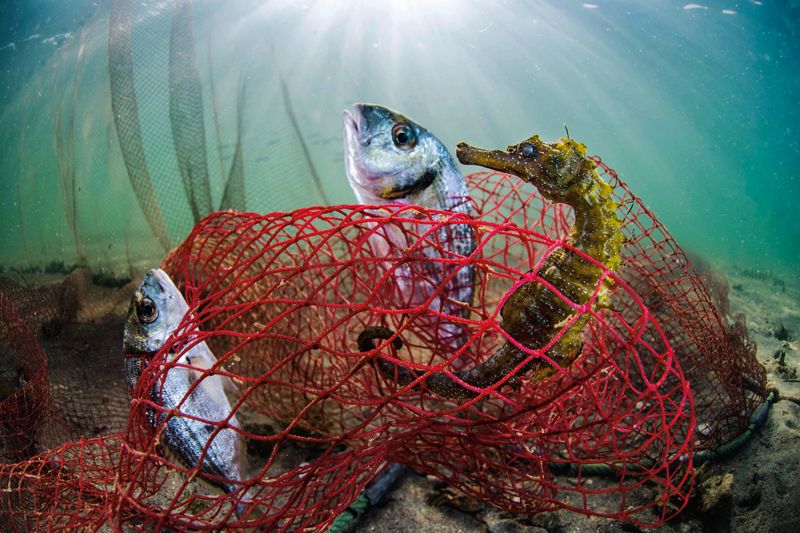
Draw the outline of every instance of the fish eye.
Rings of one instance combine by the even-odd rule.
[[[145,296],[137,305],[137,315],[140,320],[145,323],[151,323],[155,321],[158,316],[158,309],[154,302],[149,298]]]
[[[409,150],[415,147],[417,139],[416,135],[412,129],[408,124],[400,122],[395,124],[392,129],[392,139],[396,147],[405,150]]]
[[[526,158],[535,158],[537,155],[537,149],[533,144],[529,143],[524,143],[519,146],[519,154]]]

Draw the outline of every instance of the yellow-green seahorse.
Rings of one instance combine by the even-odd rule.
[[[465,164],[477,164],[496,171],[511,173],[534,185],[547,200],[572,206],[576,219],[563,246],[556,249],[543,261],[537,275],[554,287],[576,306],[581,307],[589,303],[593,309],[608,306],[611,280],[605,275],[604,269],[569,248],[582,251],[610,271],[616,271],[621,265],[620,250],[625,239],[620,230],[621,224],[611,187],[601,179],[593,161],[587,157],[585,145],[567,138],[551,143],[543,142],[536,134],[521,143],[508,147],[507,151],[478,149],[461,142],[457,148],[458,159]],[[570,305],[539,281],[528,281],[517,288],[501,309],[502,328],[518,343],[532,350],[545,348],[553,341],[545,353],[557,364],[565,368],[579,357],[582,346],[582,332],[591,315]],[[460,401],[475,397],[478,393],[458,381],[480,389],[493,385],[520,365],[530,354],[511,343],[507,342],[483,363],[451,373],[459,380],[441,371],[420,379],[422,373],[378,356],[373,362],[384,375],[404,386],[416,380],[438,395]],[[390,329],[372,326],[362,331],[358,339],[359,351],[368,352],[375,350],[373,339],[392,339],[396,349],[403,344]],[[518,370],[516,377],[530,372],[534,381],[542,380],[555,371],[543,358],[534,358]]]

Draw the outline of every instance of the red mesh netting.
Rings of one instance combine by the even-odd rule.
[[[4,293],[0,291],[0,459],[5,463],[22,459],[34,454],[35,433],[50,407],[50,394],[48,377],[47,358],[33,333],[28,326],[18,315],[10,300]]]
[[[616,273],[603,270],[615,283],[610,309],[576,306],[577,315],[589,313],[580,358],[547,378],[522,372],[522,363],[496,384],[477,390],[474,398],[460,402],[442,398],[417,381],[404,386],[377,370],[379,360],[401,362],[424,375],[448,371],[453,361],[470,366],[484,360],[507,341],[498,314],[508,296],[523,283],[542,281],[536,272],[543,259],[561,246],[572,222],[570,211],[543,201],[530,186],[513,177],[483,172],[469,177],[477,218],[409,207],[393,211],[362,206],[316,207],[266,215],[224,212],[206,217],[163,265],[185,295],[191,311],[138,381],[127,430],[122,434],[56,447],[27,461],[0,465],[0,483],[14,490],[0,494],[0,519],[9,530],[100,525],[210,529],[259,525],[287,529],[325,529],[387,462],[403,462],[504,510],[529,513],[562,508],[656,526],[682,509],[693,486],[692,452],[725,443],[743,431],[766,378],[743,331],[728,327],[698,276],[672,238],[608,168],[600,167],[616,191],[628,241],[623,248],[623,267]],[[228,496],[204,481],[215,477],[172,456],[157,437],[165,424],[150,425],[160,407],[148,391],[176,364],[164,362],[164,352],[185,352],[204,340],[219,359],[219,365],[203,373],[233,376],[240,390],[233,403],[248,443],[249,469]],[[461,268],[469,263],[475,270],[476,288],[470,314],[446,315],[431,303]],[[404,344],[399,350],[385,342],[367,354],[359,352],[356,338],[368,325],[389,327]],[[470,223],[479,242],[470,258],[448,252],[447,227]],[[458,323],[470,333],[467,343],[453,353],[437,337],[441,320]],[[548,357],[545,348],[527,351],[529,360]],[[610,477],[589,477],[598,468],[610,469]]]

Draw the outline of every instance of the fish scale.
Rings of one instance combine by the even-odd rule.
[[[164,378],[162,390],[158,391],[157,385],[151,393],[153,399],[163,406],[166,412],[173,409],[209,422],[178,416],[169,416],[164,436],[167,444],[190,466],[202,463],[204,470],[213,475],[228,479],[240,480],[242,474],[238,454],[240,435],[228,426],[221,429],[214,435],[218,425],[230,415],[230,405],[226,408],[213,401],[207,401],[205,395],[198,391],[199,387],[187,395],[193,381],[189,369],[176,366],[170,369]],[[235,490],[235,485],[213,481],[227,492]],[[228,425],[239,427],[235,415],[231,415]],[[157,427],[163,422],[165,416],[156,417]],[[204,379],[213,379],[219,376],[209,376]]]
[[[450,211],[473,216],[474,214],[463,177],[457,169],[453,168],[448,170],[456,174],[449,177],[449,181],[457,187],[456,194],[448,194],[447,179],[443,176],[434,182],[440,206],[424,206],[446,211]],[[467,224],[443,225],[439,230],[440,238],[445,243],[450,245],[452,251],[456,254],[467,257],[476,249],[476,238],[473,227]],[[445,293],[455,295],[455,300],[471,306],[472,302],[475,273],[474,266],[466,265],[458,271],[454,279],[445,286]],[[468,313],[468,309],[463,306],[458,306],[450,314],[465,317]]]

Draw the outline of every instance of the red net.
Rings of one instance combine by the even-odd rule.
[[[3,463],[10,462],[28,457],[35,452],[35,433],[49,410],[51,405],[46,356],[33,333],[28,326],[18,315],[10,300],[4,293],[0,291],[0,457]]]
[[[509,295],[524,283],[543,282],[536,271],[544,259],[562,246],[571,224],[570,211],[544,201],[518,178],[483,172],[468,177],[477,218],[409,207],[392,211],[365,206],[317,207],[267,215],[223,211],[206,217],[163,264],[185,296],[191,311],[138,379],[126,432],[56,447],[23,462],[6,453],[0,469],[0,483],[13,489],[0,494],[1,525],[10,530],[109,525],[142,528],[213,529],[262,525],[272,529],[324,529],[388,462],[402,462],[504,510],[528,513],[565,508],[651,526],[675,516],[685,504],[693,483],[692,454],[728,441],[743,431],[764,387],[764,374],[743,331],[728,326],[711,301],[702,282],[672,238],[608,168],[600,167],[616,191],[628,241],[623,248],[623,268],[616,273],[603,269],[615,286],[609,309],[574,304],[577,318],[588,313],[580,358],[565,368],[548,359],[547,346],[524,350],[528,357],[494,385],[471,389],[471,399],[454,402],[426,388],[425,376],[449,371],[454,360],[465,366],[477,365],[508,341],[498,314]],[[171,455],[160,437],[165,427],[153,413],[165,412],[149,391],[177,363],[166,363],[165,352],[183,353],[204,340],[220,361],[203,375],[230,375],[240,388],[233,404],[248,446],[249,467],[240,480],[224,480],[233,489],[226,495],[214,486],[224,481]],[[475,270],[475,294],[468,313],[446,314],[433,302],[466,264]],[[466,258],[448,251],[448,227],[471,224],[477,239],[476,251]],[[358,334],[372,325],[390,328],[403,345],[379,340],[369,352],[358,351]],[[438,337],[443,320],[470,332],[467,341],[455,351]],[[408,385],[379,370],[387,360],[415,369],[421,377]],[[553,375],[525,371],[526,362],[547,359]],[[3,340],[20,359],[30,356],[8,341],[17,334],[5,329]],[[16,426],[3,420],[3,438]],[[600,469],[612,475],[592,477]]]

